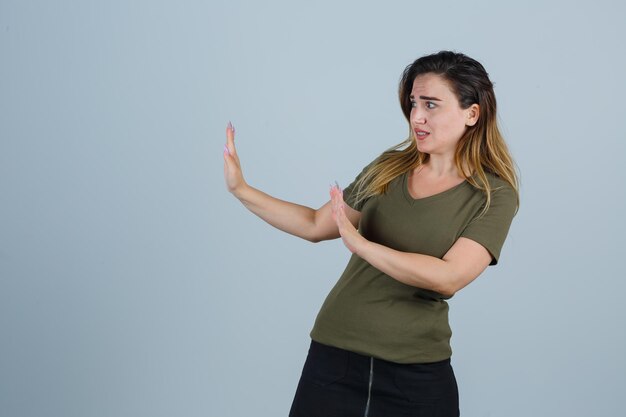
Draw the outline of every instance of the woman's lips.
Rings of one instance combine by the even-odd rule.
[[[431,133],[420,129],[414,129],[415,134],[417,139],[420,140],[422,140],[426,138],[426,137]]]

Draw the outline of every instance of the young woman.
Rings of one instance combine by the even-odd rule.
[[[518,182],[513,162],[497,125],[495,95],[488,74],[480,63],[460,53],[443,51],[417,59],[405,69],[399,85],[400,105],[411,129],[408,139],[383,153],[367,166],[344,191],[334,185],[330,191],[330,201],[317,210],[277,199],[249,186],[244,180],[234,142],[235,130],[229,123],[224,151],[224,172],[228,190],[256,215],[281,230],[314,242],[341,237],[345,245],[353,254],[345,270],[323,304],[311,333],[312,342],[291,409],[290,417],[340,417],[459,416],[458,391],[450,360],[451,355],[447,300],[481,274],[488,265],[495,265],[519,203]]]

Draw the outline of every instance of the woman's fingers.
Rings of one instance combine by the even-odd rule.
[[[334,186],[333,184],[330,189],[331,202],[331,206],[334,219],[339,227],[341,227],[345,221],[345,213],[343,209],[344,202],[343,200],[342,191],[336,181]]]
[[[239,161],[234,142],[235,134],[235,128],[229,120],[226,130],[226,142],[224,150],[228,155],[233,157],[235,161],[239,164]]]
[[[237,155],[234,143],[235,129],[231,122],[229,122],[226,128],[226,141],[223,152],[224,156],[224,174],[228,190],[233,192],[241,186],[244,182],[238,155]]]
[[[331,208],[332,213],[334,221],[336,222],[338,221],[337,210],[337,202],[335,186],[331,185],[330,188]]]
[[[342,199],[343,195],[343,191],[339,185],[337,181],[335,181],[335,187]]]

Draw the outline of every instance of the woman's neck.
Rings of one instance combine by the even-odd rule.
[[[437,155],[430,155],[429,159],[422,166],[420,169],[423,173],[436,178],[442,178],[449,177],[456,178],[461,177],[461,174],[457,168],[456,164],[453,158],[444,158]]]

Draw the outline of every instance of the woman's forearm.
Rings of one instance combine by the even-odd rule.
[[[357,255],[382,272],[403,283],[424,289],[432,290],[447,296],[451,295],[456,291],[452,287],[454,272],[449,264],[444,260],[431,256],[415,253],[401,252],[373,242],[364,240],[363,244],[359,245]]]
[[[232,193],[234,196],[239,199],[246,208],[269,224],[280,230],[304,239],[315,242],[319,240],[315,232],[315,222],[316,210],[308,207],[278,199],[246,184],[242,189]]]
[[[399,281],[412,286],[435,291],[446,296],[450,296],[466,286],[480,275],[492,261],[492,256],[488,250],[478,242],[461,236],[452,246],[441,259],[433,256],[398,251],[362,238],[357,241],[355,253],[382,272]]]

